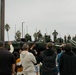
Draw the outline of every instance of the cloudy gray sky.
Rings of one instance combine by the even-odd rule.
[[[9,36],[10,40],[14,40],[15,30],[18,31],[16,30],[20,30],[22,33],[22,22],[26,22],[23,25],[24,30],[24,34],[28,31],[29,34],[32,35],[33,35],[33,34],[36,30],[38,30],[36,31],[41,30],[42,34],[44,35],[45,32],[47,32],[47,34],[52,34],[52,33],[54,30],[55,28],[59,34],[58,37],[62,36],[63,37],[64,35],[68,35],[71,34],[69,35],[74,36],[76,33],[76,0],[5,0],[5,24],[8,23],[10,25],[11,29],[9,31]],[[5,30],[5,40],[7,40],[7,34]],[[29,29],[27,30],[26,31],[26,26]]]

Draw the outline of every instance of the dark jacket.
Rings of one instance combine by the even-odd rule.
[[[42,68],[41,70],[42,74],[42,75],[46,74],[44,75],[56,75],[57,74],[56,61],[56,53],[51,49],[46,49],[46,50],[42,52],[41,56]]]
[[[15,64],[15,59],[13,55],[9,52],[7,52],[9,51],[1,48],[0,49],[0,75],[11,75],[12,73],[12,64]]]
[[[76,55],[72,52],[65,52],[61,55],[59,65],[60,75],[76,75]]]

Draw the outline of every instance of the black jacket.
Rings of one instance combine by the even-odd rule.
[[[53,74],[51,75],[56,74],[57,74],[56,61],[56,54],[53,49],[46,49],[46,50],[42,52],[41,57],[42,66],[42,70],[40,71],[42,71],[42,75],[44,75],[44,73],[47,75],[48,75]],[[48,74],[48,73],[49,73],[50,74]]]
[[[15,64],[15,59],[13,55],[14,54],[12,54],[7,50],[0,48],[0,75],[11,75],[12,71],[12,64]]]
[[[61,55],[59,65],[60,75],[76,75],[76,55],[72,52],[65,52]]]

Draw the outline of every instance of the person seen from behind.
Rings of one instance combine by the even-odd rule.
[[[29,50],[29,52],[31,52],[35,57],[37,61],[37,52],[35,48],[36,46],[35,42],[34,44],[33,42]],[[38,75],[38,64],[36,62],[35,67],[35,69],[36,75]]]
[[[76,75],[76,56],[74,52],[73,53],[71,44],[66,44],[64,47],[65,52],[63,53],[62,54],[60,58],[59,65],[59,67],[60,75]]]
[[[47,43],[46,45],[46,49],[41,53],[41,60],[42,64],[41,71],[41,75],[57,75],[58,71],[57,73],[56,62],[56,53],[51,43]]]
[[[21,63],[23,67],[23,71],[24,75],[35,75],[35,69],[34,65],[36,62],[36,60],[34,55],[28,51],[29,49],[29,45],[27,43],[22,45],[24,46],[22,47],[23,51],[21,52],[20,57]]]
[[[7,50],[4,48],[4,44],[1,40],[0,43],[0,75],[14,75],[15,69],[15,59],[12,53],[11,53]]]
[[[57,69],[58,67],[58,73],[59,71],[59,64],[60,58],[63,52],[64,52],[64,48],[65,44],[62,44],[60,47],[60,53],[58,53],[57,58],[57,67],[58,65]]]

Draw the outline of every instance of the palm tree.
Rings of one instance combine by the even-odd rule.
[[[15,34],[15,38],[16,40],[20,40],[21,34],[22,33],[18,30]]]
[[[9,24],[6,24],[5,27],[4,27],[7,32],[8,42],[9,40],[9,33],[8,32],[10,28]]]
[[[31,35],[27,33],[26,32],[25,39],[26,42],[31,41]]]
[[[56,42],[57,37],[58,33],[55,29],[54,32],[52,34],[54,38],[54,42]]]

